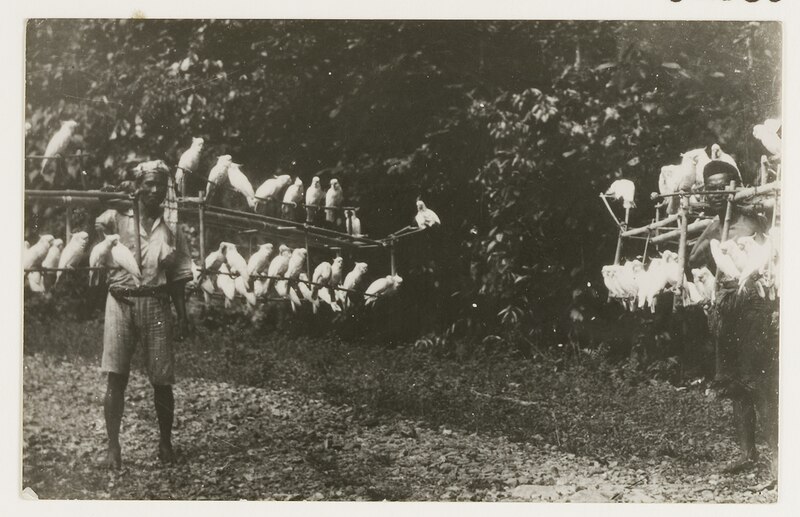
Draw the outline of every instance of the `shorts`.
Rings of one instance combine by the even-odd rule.
[[[174,368],[174,351],[172,343],[172,317],[169,296],[165,295],[126,298],[118,299],[109,293],[106,302],[103,345],[102,371],[128,375],[137,342],[142,346],[147,374],[152,385],[171,385],[175,383]]]

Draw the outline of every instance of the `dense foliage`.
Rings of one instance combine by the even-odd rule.
[[[358,206],[366,233],[379,238],[409,223],[419,194],[445,221],[438,234],[418,239],[401,248],[399,267],[407,282],[394,315],[425,327],[482,336],[509,332],[539,343],[563,341],[571,309],[599,303],[606,293],[596,290],[600,266],[613,258],[615,229],[596,196],[617,176],[636,180],[638,208],[632,222],[643,222],[651,217],[649,193],[655,189],[660,165],[679,161],[679,153],[716,142],[737,158],[746,178],[753,176],[761,150],[750,134],[753,125],[780,112],[780,25],[766,22],[622,22],[304,21],[30,20],[27,33],[26,108],[26,153],[39,155],[62,119],[79,121],[82,147],[92,154],[84,164],[90,187],[118,181],[114,174],[130,155],[162,157],[173,164],[195,135],[206,138],[204,174],[218,154],[232,154],[254,184],[279,171],[300,176],[307,183],[313,175],[340,178],[349,201]],[[28,233],[57,223],[34,218],[28,213]]]

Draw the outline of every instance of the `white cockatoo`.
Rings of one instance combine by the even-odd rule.
[[[288,295],[292,311],[296,313],[297,308],[301,306],[301,296],[299,293],[299,286],[287,286],[288,291]],[[304,273],[302,276],[307,279],[307,277]],[[300,277],[298,275],[298,280]]]
[[[231,163],[227,170],[228,181],[234,189],[245,197],[249,207],[254,210],[256,206],[255,192],[248,178],[241,170],[241,164]]]
[[[617,274],[617,280],[626,298],[634,298],[638,295],[639,287],[639,277],[643,270],[643,263],[639,260],[633,260],[631,261],[626,261],[622,268]]]
[[[275,282],[275,290],[280,298],[288,298],[289,294],[289,285],[288,280],[280,279]]]
[[[698,186],[704,185],[703,169],[710,160],[710,158],[704,147],[703,148],[694,149],[681,154],[682,160],[680,165],[687,170],[692,170],[694,174],[694,184]]]
[[[305,270],[307,255],[307,250],[304,248],[297,248],[293,250],[284,275],[286,278],[292,280],[297,279],[300,273]]]
[[[753,131],[753,136],[758,139],[770,154],[774,156],[778,156],[781,154],[782,144],[782,139],[777,134],[781,127],[781,123],[779,119],[768,119],[763,122],[765,123],[754,126]]]
[[[695,183],[696,175],[693,167],[689,162],[676,165],[667,165],[662,167],[659,178],[659,191],[661,195],[677,193],[681,191],[689,191]],[[677,214],[680,204],[680,197],[674,196],[667,199],[667,207],[666,212],[669,214]]]
[[[290,248],[284,245],[280,245],[278,255],[273,258],[268,268],[267,275],[272,278],[267,279],[263,294],[268,296],[269,292],[269,289],[274,277],[283,277],[288,269],[289,262],[292,252]]]
[[[91,249],[89,260],[89,267],[96,268],[107,266],[111,261],[111,248],[116,244],[120,236],[116,234],[106,235],[106,236]],[[97,285],[100,277],[100,271],[89,270],[89,285]]]
[[[683,302],[684,306],[691,306],[703,304],[707,301],[698,286],[693,282],[684,280],[683,285]]]
[[[61,254],[58,266],[59,270],[56,275],[56,284],[63,273],[62,269],[66,269],[73,268],[76,264],[80,262],[85,255],[89,237],[88,232],[81,231],[73,234],[70,240],[65,246]]]
[[[132,275],[136,284],[140,285],[142,278],[141,271],[132,251],[126,246],[120,242],[118,237],[111,249],[111,256],[114,263]]]
[[[346,230],[349,235],[359,237],[362,235],[361,230],[361,223],[360,218],[356,215],[355,210],[346,210],[345,213]]]
[[[343,264],[343,257],[335,257],[331,264],[331,276],[329,285],[334,288],[339,286],[342,282],[344,277]]]
[[[718,239],[711,239],[710,244],[710,249],[718,270],[731,279],[738,279],[741,273],[730,254],[730,247],[723,247]],[[738,249],[735,243],[732,244]]]
[[[28,269],[40,266],[47,255],[51,246],[54,241],[53,235],[45,234],[46,235],[41,235],[37,243],[24,250],[23,257],[23,269]]]
[[[225,297],[224,307],[228,308],[231,306],[231,302],[235,299],[236,289],[234,280],[230,275],[230,271],[227,264],[222,264],[219,269],[219,273],[216,280],[217,287],[222,291]]]
[[[250,276],[256,275],[261,273],[268,268],[270,259],[273,253],[274,247],[272,243],[267,243],[259,245],[258,250],[249,257],[247,264],[247,271]]]
[[[225,258],[224,248],[226,243],[222,242],[218,249],[212,252],[206,257],[204,261],[205,265],[205,269],[209,271],[215,271],[219,270],[220,266],[225,263],[226,259]]]
[[[338,180],[334,178],[330,180],[330,186],[325,196],[326,221],[330,223],[335,223],[336,221],[342,219],[338,209],[342,206],[344,199],[343,192]]]
[[[374,304],[379,297],[384,297],[392,295],[396,293],[402,283],[402,278],[398,275],[386,275],[388,276],[375,280],[370,284],[365,292],[365,305],[368,306]]]
[[[744,251],[743,246],[738,241],[731,239],[720,243],[719,247],[722,252],[730,256],[735,266],[740,273],[746,266],[748,262],[747,254]]]
[[[348,291],[353,291],[360,285],[368,269],[367,263],[363,262],[357,262],[352,270],[346,276],[342,286],[347,291],[339,290],[336,293],[337,300],[344,305],[347,299]]]
[[[200,267],[196,261],[192,260],[191,264],[192,280],[187,284],[193,288],[199,286],[199,282],[201,278],[201,274],[202,272]]]
[[[303,202],[303,183],[300,177],[297,177],[294,183],[289,186],[286,190],[283,197],[283,203],[281,208],[282,218],[289,220],[293,220],[297,218],[297,215],[300,211],[300,206]]]
[[[228,242],[222,242],[220,248],[225,258],[225,261],[229,267],[230,273],[237,274],[243,277],[246,285],[250,286],[250,280],[248,271],[247,262],[244,258],[238,251],[236,245]]]
[[[765,272],[769,264],[772,251],[772,247],[769,238],[765,238],[762,243],[756,242],[754,235],[747,237],[741,237],[737,239],[737,243],[746,255],[747,259],[745,265],[741,270],[741,274],[739,280],[739,292],[743,291],[749,278],[757,274]]]
[[[46,255],[41,264],[42,268],[57,270],[59,261],[64,245],[63,239],[55,239],[52,243]],[[47,281],[51,283],[54,279],[56,274],[55,271],[44,275]]]
[[[420,228],[424,228],[436,226],[441,224],[439,216],[432,210],[426,207],[425,203],[421,199],[417,199],[416,204],[417,211],[415,218],[416,225]]]
[[[208,181],[206,188],[206,197],[210,198],[215,190],[226,181],[228,174],[229,167],[232,165],[232,159],[231,155],[220,155],[218,158],[216,163],[209,172]]]
[[[284,174],[265,180],[256,190],[255,195],[257,204],[264,202],[274,203],[282,200],[284,192],[289,186],[292,183],[291,176]]]
[[[258,300],[266,293],[265,288],[267,281],[259,278],[254,279],[253,292]]]
[[[332,295],[330,289],[326,287],[319,289],[318,295],[319,299],[329,305],[334,312],[341,312],[341,308]]]
[[[47,172],[47,168],[51,158],[64,155],[69,147],[78,124],[75,120],[68,120],[62,122],[60,129],[52,136],[46,148],[45,153],[46,158],[42,159],[41,171],[41,175],[47,182],[53,184],[55,177],[55,171],[51,172]],[[35,179],[35,175],[29,179]]]
[[[34,271],[29,273],[27,277],[30,290],[33,292],[39,292],[41,293],[46,292],[46,288],[44,280],[44,275],[38,271]]]
[[[249,290],[247,285],[244,280],[244,279],[241,275],[234,278],[234,286],[236,291],[243,297],[244,297],[249,307],[255,307],[257,303],[257,299],[254,291]]]
[[[317,265],[312,274],[312,281],[316,284],[322,284],[312,286],[311,292],[313,297],[316,298],[321,286],[330,285],[330,282],[332,274],[332,265],[328,262],[324,261]]]
[[[635,190],[635,185],[631,180],[625,179],[619,179],[614,181],[606,192],[606,195],[610,196],[617,200],[622,200],[624,209],[628,209],[636,207],[634,200]]]
[[[312,182],[306,191],[305,196],[305,202],[307,214],[307,222],[312,223],[318,222],[321,209],[325,203],[325,193],[321,185],[319,177],[316,176],[312,178]]]
[[[602,267],[602,274],[605,285],[611,297],[616,298],[624,297],[624,293],[617,278],[616,277],[618,272],[622,267],[618,265],[607,265]]]
[[[713,302],[715,298],[715,285],[716,283],[714,275],[706,266],[702,268],[695,268],[691,270],[694,284],[705,301]]]
[[[640,276],[640,287],[638,295],[638,306],[640,309],[644,307],[645,303],[649,305],[653,314],[655,311],[655,305],[656,295],[664,289],[668,283],[668,272],[663,258],[653,258],[650,262],[646,269]]]
[[[308,283],[308,277],[306,273],[301,273],[298,278],[298,290],[303,298],[304,299],[312,304],[315,313],[320,300],[314,299],[310,285]]]
[[[179,160],[177,169],[175,175],[175,185],[180,194],[183,190],[183,186],[185,179],[186,170],[192,173],[197,173],[199,167],[201,155],[204,144],[204,138],[193,137],[191,147],[183,152]]]
[[[666,250],[661,254],[664,261],[663,265],[665,269],[668,285],[673,286],[677,285],[682,274],[678,261],[678,254],[670,250]]]

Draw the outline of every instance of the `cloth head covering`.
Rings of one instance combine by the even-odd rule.
[[[167,193],[164,201],[161,206],[163,207],[163,218],[174,235],[177,230],[178,220],[178,206],[173,177],[169,168],[163,160],[151,160],[140,163],[133,170],[135,179],[138,183],[148,173],[154,172],[164,176],[167,182]]]

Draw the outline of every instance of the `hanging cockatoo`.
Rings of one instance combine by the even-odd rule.
[[[279,252],[277,256],[271,260],[267,273],[267,276],[272,277],[283,277],[288,269],[289,262],[292,252],[290,248],[282,244],[279,248]],[[273,281],[273,278],[268,278],[264,287],[264,294],[268,295],[270,286]]]
[[[330,289],[326,287],[319,289],[318,295],[319,299],[329,305],[334,312],[341,312],[341,308],[332,295]]]
[[[291,220],[297,219],[297,214],[300,213],[300,209],[303,202],[303,183],[300,177],[297,177],[294,183],[287,188],[284,194],[282,208],[281,212],[284,219]]]
[[[247,262],[238,251],[236,245],[226,242],[222,242],[220,248],[231,273],[237,274],[243,277],[246,285],[250,286],[250,280],[248,271]]]
[[[307,215],[307,222],[313,224],[319,221],[321,210],[325,203],[325,193],[321,185],[319,177],[312,177],[312,182],[305,194],[305,200]]]
[[[272,243],[260,244],[257,251],[250,256],[247,263],[247,271],[250,276],[256,275],[261,273],[268,268],[269,262],[272,255],[274,247]]]
[[[255,195],[257,205],[263,202],[274,203],[281,201],[285,191],[289,186],[292,183],[291,176],[285,174],[265,180],[256,190]]]
[[[111,249],[111,255],[114,263],[132,275],[137,286],[141,284],[141,271],[134,255],[129,248],[120,242],[117,237],[117,239]]]
[[[209,172],[206,192],[206,196],[209,200],[215,190],[226,181],[228,174],[228,170],[232,163],[232,159],[231,155],[220,155],[218,158],[216,163]]]
[[[355,210],[345,210],[345,220],[347,233],[352,236],[360,237],[362,235],[361,230],[361,223],[360,218],[356,215]]]
[[[379,297],[384,297],[392,295],[396,293],[402,283],[402,278],[397,275],[386,275],[388,276],[376,280],[371,283],[365,292],[365,307],[375,303]]]
[[[64,245],[63,239],[55,239],[52,243],[46,255],[41,264],[42,268],[57,270],[59,261]],[[53,281],[55,277],[55,272],[51,273],[47,273],[45,277],[49,282]]]
[[[779,119],[766,119],[763,124],[756,125],[753,129],[753,136],[758,139],[771,155],[778,156],[781,154],[782,144],[782,140],[777,134],[781,127],[781,123]]]
[[[39,292],[41,293],[46,292],[46,288],[44,280],[44,277],[41,272],[37,271],[33,271],[28,274],[28,281],[29,287],[32,292]]]
[[[330,263],[323,261],[316,267],[312,275],[312,280],[315,284],[330,285],[330,283],[332,272],[332,267]],[[321,286],[314,285],[311,290],[313,298],[316,298]]]
[[[340,290],[336,291],[336,297],[339,302],[344,305],[347,299],[348,291],[353,291],[360,285],[368,269],[367,263],[363,262],[357,262],[354,266],[353,270],[348,273],[342,285],[342,286],[346,291]]]
[[[742,178],[738,166],[732,156],[724,152],[719,145],[719,144],[714,143],[711,148],[711,160],[719,160],[727,163],[733,166],[736,170],[739,179],[740,185],[742,182]]]
[[[663,258],[653,258],[650,262],[647,268],[640,277],[640,289],[638,295],[638,308],[643,308],[646,302],[650,306],[651,312],[655,313],[655,303],[656,295],[666,287],[668,283],[668,271]]]
[[[692,170],[694,175],[694,184],[700,186],[704,185],[703,169],[710,160],[705,148],[698,148],[681,154],[682,160],[680,165],[687,170]]]
[[[178,193],[183,192],[183,187],[186,172],[193,173],[197,173],[199,167],[201,155],[204,143],[204,138],[193,137],[191,146],[180,157],[175,175],[175,183]]]
[[[772,250],[771,244],[767,238],[761,243],[757,243],[753,235],[749,237],[741,237],[737,239],[737,242],[747,257],[746,265],[741,269],[741,273],[739,281],[739,292],[744,291],[747,280],[752,276],[765,271],[770,261]]]
[[[78,124],[75,120],[68,120],[62,122],[61,128],[56,132],[50,140],[46,148],[45,153],[46,158],[42,159],[41,173],[42,177],[49,183],[53,184],[55,177],[55,171],[47,172],[47,167],[52,157],[63,156],[66,152],[71,142]],[[30,179],[35,179],[35,173]]]
[[[255,307],[257,303],[257,299],[254,291],[249,290],[246,283],[241,275],[234,278],[234,286],[236,291],[243,297],[244,297],[249,307]]]
[[[416,203],[417,213],[415,216],[416,225],[420,228],[433,227],[441,224],[440,218],[438,216],[434,211],[426,207],[425,203],[421,199],[417,199]]]
[[[111,249],[116,244],[119,239],[119,235],[114,234],[104,236],[104,239],[94,246],[90,252],[89,265],[91,268],[95,268],[107,266],[111,261]],[[100,271],[89,270],[89,285],[96,285],[99,283]]]
[[[307,250],[304,248],[297,248],[292,251],[290,259],[288,263],[286,272],[284,274],[285,277],[290,280],[297,279],[299,275],[305,268],[307,256]]]
[[[334,178],[330,180],[330,186],[325,196],[326,222],[333,223],[341,219],[341,215],[338,209],[342,206],[344,199],[343,192],[338,180]]]
[[[234,189],[245,197],[249,207],[254,210],[256,205],[255,193],[251,184],[247,177],[240,169],[241,164],[231,163],[227,170],[228,181]]]
[[[41,235],[37,243],[24,250],[23,257],[23,269],[28,269],[40,266],[42,262],[46,257],[51,246],[54,241],[54,236],[47,234]]]
[[[723,274],[732,279],[738,279],[740,275],[740,271],[735,264],[731,256],[728,252],[729,248],[723,248],[718,239],[711,239],[710,244],[710,248],[712,255],[717,267]]]
[[[217,286],[223,293],[225,297],[224,307],[229,308],[231,303],[235,297],[236,289],[234,280],[230,275],[230,270],[226,264],[222,264],[219,269],[219,273],[217,276]]]
[[[611,196],[617,200],[622,200],[624,209],[628,209],[636,207],[634,200],[635,190],[635,185],[631,180],[625,179],[620,179],[614,181],[606,192],[606,195]]]
[[[692,269],[693,282],[694,284],[705,301],[713,302],[715,299],[715,285],[716,283],[714,275],[706,266],[702,268],[696,268]]]
[[[303,299],[311,303],[314,313],[316,313],[319,300],[315,300],[312,294],[312,290],[308,283],[308,277],[306,273],[301,273],[298,278],[298,285],[297,287]]]
[[[71,239],[65,246],[60,257],[58,266],[59,270],[56,275],[56,284],[63,273],[62,269],[66,269],[73,268],[85,255],[89,237],[87,232],[81,231],[72,235]]]

